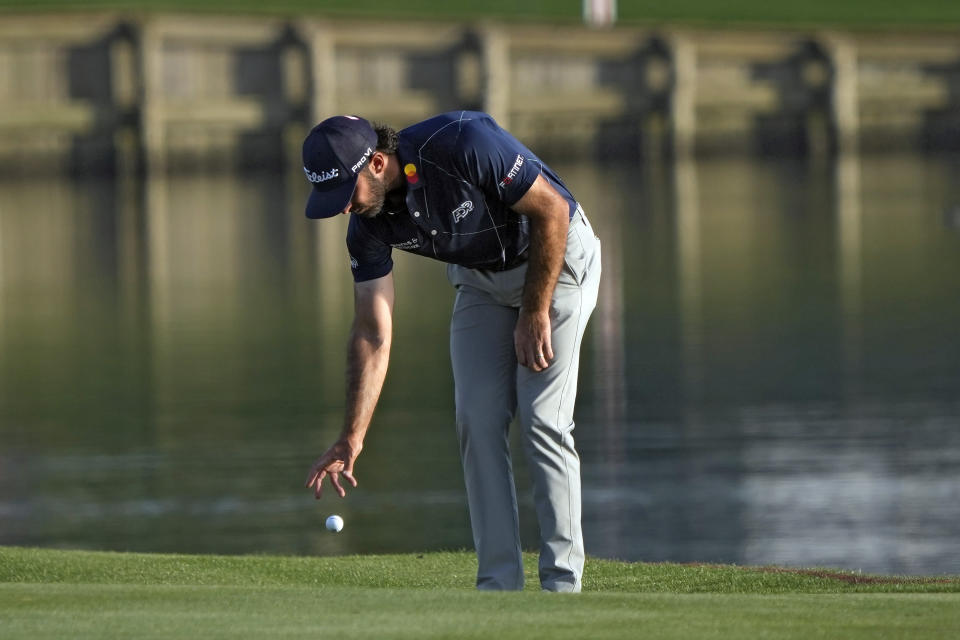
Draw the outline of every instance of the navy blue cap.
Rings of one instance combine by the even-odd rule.
[[[307,179],[313,184],[313,190],[309,197],[306,208],[306,217],[313,219],[330,218],[345,209],[351,200],[359,173],[367,163],[376,149],[377,135],[370,123],[365,119],[354,116],[334,116],[323,121],[312,129],[303,143],[302,155],[304,171]]]

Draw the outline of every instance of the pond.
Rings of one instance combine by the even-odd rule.
[[[552,163],[581,201],[604,245],[604,278],[600,300],[584,342],[575,435],[582,458],[585,539],[588,555],[631,560],[822,566],[901,574],[960,574],[960,158],[899,154],[822,160],[745,157],[599,165]],[[442,264],[395,251],[397,293],[393,354],[384,392],[356,472],[360,485],[342,501],[331,493],[318,503],[303,486],[306,469],[339,432],[343,413],[345,342],[352,315],[352,287],[344,241],[346,220],[308,221],[302,214],[308,184],[294,172],[155,176],[140,178],[0,180],[0,544],[161,552],[319,555],[469,548],[472,544],[453,421],[453,394],[447,339],[452,296]],[[520,447],[515,454],[524,546],[536,548],[538,531]],[[336,512],[347,524],[337,536],[324,531],[324,519]]]

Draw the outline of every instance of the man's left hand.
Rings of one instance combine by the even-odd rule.
[[[521,309],[514,333],[515,346],[518,363],[536,372],[546,369],[554,356],[551,344],[551,324],[548,311],[538,312],[531,312]]]

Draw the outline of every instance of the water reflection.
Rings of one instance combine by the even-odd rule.
[[[828,164],[795,160],[717,159],[637,166],[556,165],[582,200],[604,243],[605,280],[584,353],[577,433],[583,459],[587,552],[628,559],[821,565],[912,573],[960,572],[960,237],[945,215],[960,203],[955,157],[850,156]],[[296,174],[211,175],[89,181],[0,181],[0,544],[198,552],[342,553],[468,547],[470,536],[452,421],[452,390],[446,344],[452,294],[438,263],[398,255],[396,333],[390,374],[368,445],[356,468],[363,487],[346,501],[315,503],[300,486],[307,464],[338,430],[342,413],[344,341],[352,313],[352,290],[343,239],[346,219],[312,223],[301,216],[306,187]],[[322,519],[335,510],[345,516],[348,528],[339,537],[322,533]],[[535,520],[529,496],[522,503],[523,540],[535,544]]]

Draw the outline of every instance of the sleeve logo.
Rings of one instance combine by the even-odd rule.
[[[518,154],[512,167],[504,178],[499,182],[499,186],[503,188],[510,184],[518,174],[520,169],[524,163],[524,159],[522,155]]]

